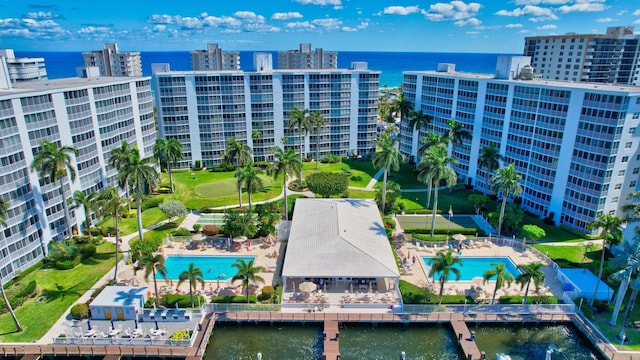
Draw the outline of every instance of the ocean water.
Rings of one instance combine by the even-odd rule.
[[[480,73],[494,73],[498,54],[464,53],[426,53],[404,52],[353,52],[341,51],[338,55],[338,68],[350,68],[352,62],[357,61],[368,62],[369,69],[381,71],[380,86],[396,87],[402,85],[402,71],[421,70],[435,70],[438,63],[454,63],[457,71]],[[76,67],[83,66],[81,52],[32,52],[14,51],[17,57],[44,57],[49,79],[76,77]],[[190,53],[186,51],[174,52],[141,52],[143,71],[144,76],[151,76],[151,63],[169,63],[172,70],[191,70]],[[250,71],[253,64],[253,51],[240,51],[241,67]],[[274,66],[277,66],[277,53],[272,51],[273,55]]]

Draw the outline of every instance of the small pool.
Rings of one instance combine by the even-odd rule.
[[[232,277],[237,273],[237,269],[231,266],[234,263],[239,259],[243,259],[246,263],[251,260],[255,260],[255,257],[239,256],[176,256],[170,255],[166,257],[165,265],[169,279],[178,280],[181,273],[189,268],[189,263],[194,263],[196,267],[201,269],[203,273],[203,278],[205,281],[226,280]]]
[[[455,268],[459,269],[461,274],[459,281],[470,281],[475,277],[482,277],[485,271],[494,268],[491,263],[495,262],[499,264],[504,263],[506,264],[505,269],[508,273],[512,274],[515,279],[520,273],[516,266],[509,257],[473,257],[463,256],[461,258],[463,263],[462,266],[456,265]],[[428,263],[432,257],[422,257],[422,258],[428,270],[430,267]],[[451,277],[449,281],[455,281],[455,277]],[[495,276],[494,278],[491,280],[495,280]]]

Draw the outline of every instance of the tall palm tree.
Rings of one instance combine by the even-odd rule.
[[[432,210],[431,237],[434,235],[435,223],[435,219],[437,211],[438,199],[438,187],[443,180],[448,188],[452,186],[457,182],[457,176],[455,172],[450,166],[457,164],[456,159],[447,155],[447,150],[444,145],[432,146],[426,153],[425,153],[417,167],[418,172],[418,180],[426,184],[431,184],[434,189],[434,202]]]
[[[302,142],[303,136],[309,133],[313,127],[311,121],[309,117],[309,110],[304,109],[300,109],[293,107],[289,112],[290,119],[288,123],[290,131],[295,129],[298,133],[300,155],[300,159],[302,162],[304,158],[304,154]],[[302,182],[302,177],[300,172],[298,175],[298,180],[301,185]]]
[[[110,152],[110,156],[108,162],[109,166],[110,166],[118,171],[118,186],[125,190],[125,196],[130,199],[130,190],[128,184],[128,177],[126,173],[120,171],[125,165],[129,160],[132,150],[130,144],[126,141],[122,141],[119,147],[113,148]],[[128,211],[130,211],[130,203],[128,203],[127,206]]]
[[[256,274],[267,271],[263,266],[254,266],[254,260],[250,260],[247,262],[243,259],[237,259],[235,263],[232,264],[233,267],[237,269],[237,273],[232,277],[232,283],[239,280],[242,282],[242,286],[245,292],[245,294],[248,304],[250,302],[249,295],[249,286],[251,282],[255,283],[257,282],[264,283],[264,279]]]
[[[16,328],[16,332],[22,332],[23,329],[7,297],[5,292],[3,280],[3,277],[0,273],[0,292],[7,309],[11,316],[13,320],[14,324]],[[3,228],[7,226],[6,217],[6,212],[9,210],[10,206],[9,202],[0,197],[0,224]]]
[[[372,157],[373,166],[378,169],[383,169],[383,178],[382,201],[382,213],[385,214],[385,208],[387,180],[389,171],[398,171],[401,163],[404,161],[404,157],[399,150],[397,145],[398,143],[398,137],[394,137],[387,133],[382,133],[376,141],[376,143],[378,150]]]
[[[640,191],[629,193],[628,197],[629,203],[625,204],[622,208],[623,211],[628,213],[628,221],[634,221],[640,218]]]
[[[146,253],[142,255],[141,262],[145,269],[145,279],[148,281],[149,275],[153,275],[154,288],[155,300],[155,305],[159,307],[159,302],[157,282],[157,275],[161,276],[162,278],[166,280],[168,275],[168,271],[165,265],[165,257],[161,254]]]
[[[427,127],[433,119],[432,115],[425,114],[421,108],[420,110],[416,111],[410,111],[408,116],[409,120],[408,128],[412,131],[418,131],[423,128],[426,129]]]
[[[129,186],[134,190],[136,197],[136,207],[138,234],[141,241],[143,238],[142,213],[141,204],[141,197],[143,192],[152,190],[159,181],[159,175],[155,167],[155,161],[153,157],[142,158],[138,149],[134,146],[131,152],[129,159],[119,171],[119,176],[128,178]]]
[[[394,112],[400,116],[400,121],[401,123],[407,119],[408,115],[413,109],[413,104],[401,94],[396,99],[393,104],[393,108]]]
[[[91,230],[91,213],[96,209],[99,196],[99,192],[93,192],[86,194],[82,191],[75,191],[72,198],[74,203],[72,208],[77,209],[75,208],[83,207],[85,216],[85,227],[88,231],[89,241],[93,240],[92,239]]]
[[[253,151],[250,146],[229,136],[226,141],[226,150],[222,161],[228,165],[235,163],[236,167],[238,198],[239,207],[242,207],[242,188],[239,175],[238,175],[241,170],[252,158]]]
[[[486,197],[489,186],[489,181],[491,173],[492,173],[500,167],[500,161],[504,159],[494,144],[489,145],[491,146],[485,146],[480,149],[478,160],[478,166],[485,169],[485,184],[483,189],[483,193]]]
[[[447,139],[443,136],[439,134],[429,131],[426,137],[421,140],[421,144],[418,149],[417,153],[418,157],[418,163],[420,158],[422,158],[429,148],[440,145],[447,145]],[[429,182],[427,192],[426,208],[429,208],[431,202],[432,184],[433,183]]]
[[[541,263],[531,263],[527,264],[518,266],[521,272],[515,279],[516,283],[521,284],[521,289],[526,287],[523,302],[525,304],[527,303],[527,299],[531,282],[533,281],[537,292],[540,286],[544,282],[545,274],[539,270],[545,266]]]
[[[319,147],[320,133],[327,124],[327,122],[320,111],[312,111],[309,116],[311,123],[315,131],[316,135],[315,157],[316,169],[317,170],[319,166]]]
[[[59,192],[64,210],[65,222],[67,226],[68,236],[73,236],[68,205],[64,192],[64,186],[63,179],[68,177],[72,183],[75,179],[76,175],[76,171],[72,163],[72,156],[78,156],[80,151],[70,146],[59,146],[55,143],[44,140],[40,143],[39,150],[35,155],[31,167],[32,170],[37,170],[42,177],[48,176],[52,183],[59,182]]]
[[[518,181],[522,178],[521,174],[514,169],[514,164],[510,163],[507,167],[503,167],[497,170],[495,174],[491,177],[490,182],[492,185],[493,191],[497,194],[501,191],[503,196],[499,220],[498,229],[498,236],[500,236],[505,212],[507,199],[511,196],[516,197],[522,193],[522,187]]]
[[[453,266],[458,265],[462,266],[463,262],[461,258],[452,256],[452,251],[445,252],[438,252],[434,258],[429,259],[428,264],[430,268],[428,276],[435,279],[435,275],[440,275],[439,281],[440,285],[439,296],[439,305],[441,305],[444,288],[445,283],[450,279],[451,275],[455,275],[455,280],[458,281],[461,275],[460,270]]]
[[[612,247],[611,250],[614,256],[610,263],[611,268],[618,269],[611,277],[621,282],[617,292],[611,319],[608,325],[617,326],[617,319],[621,307],[632,279],[637,276],[640,269],[640,232],[636,232],[635,238],[631,241],[624,242],[621,246]],[[629,299],[634,301],[635,298]]]
[[[285,216],[285,220],[288,220],[287,182],[287,177],[301,171],[302,165],[300,160],[292,149],[290,149],[286,152],[280,147],[275,147],[274,149],[275,161],[270,166],[268,170],[269,174],[275,179],[282,175],[283,179],[284,206]]]
[[[252,132],[251,137],[253,141],[255,141],[260,140],[260,139],[262,136],[262,132],[258,129],[253,129]]]
[[[98,198],[98,205],[101,209],[101,212],[108,214],[112,217],[114,221],[115,243],[116,247],[115,248],[116,254],[115,258],[114,281],[115,283],[117,280],[118,264],[119,260],[118,253],[120,239],[119,236],[119,230],[118,226],[119,220],[127,210],[128,199],[121,197],[115,187],[109,187],[102,192]]]
[[[598,277],[598,281],[595,285],[593,296],[590,300],[590,305],[593,306],[598,289],[600,281],[602,278],[605,261],[605,253],[607,245],[616,245],[623,240],[623,231],[622,226],[625,221],[617,216],[606,213],[598,213],[595,220],[587,225],[587,229],[601,229],[601,237],[603,241],[601,255]]]
[[[260,176],[263,172],[262,170],[254,166],[254,162],[249,161],[245,167],[241,171],[239,175],[241,183],[244,187],[248,193],[249,209],[249,213],[252,213],[252,194],[262,189],[264,186],[263,180]]]
[[[513,275],[506,271],[505,268],[506,264],[504,263],[498,264],[497,262],[493,262],[490,264],[494,269],[489,269],[484,272],[483,276],[485,284],[489,280],[496,276],[496,281],[492,297],[491,304],[492,305],[494,304],[496,295],[498,290],[504,287],[505,280],[509,286],[514,280]]]
[[[196,265],[192,262],[188,265],[188,269],[182,272],[179,276],[179,280],[177,286],[179,287],[183,282],[188,281],[189,283],[189,291],[191,306],[194,307],[193,291],[197,290],[197,284],[200,283],[203,288],[205,284],[203,276],[203,272],[201,268],[194,266]]]
[[[447,121],[449,128],[447,135],[447,140],[451,143],[452,147],[451,153],[453,156],[456,145],[462,144],[463,140],[470,140],[472,136],[470,132],[465,129],[463,124],[458,122],[454,118]]]
[[[629,326],[629,320],[634,306],[640,289],[640,278],[636,278],[631,282],[630,287],[632,288],[632,292],[626,309],[620,334],[618,336],[619,339],[626,339],[626,330]]]
[[[385,102],[381,102],[379,105],[378,114],[380,121],[389,124],[395,124],[395,120],[393,112],[393,105]]]
[[[166,159],[166,165],[170,183],[170,190],[172,194],[174,190],[171,168],[173,164],[182,159],[183,159],[184,155],[182,149],[182,144],[178,139],[174,138],[166,139],[162,138],[158,138],[155,143],[153,149],[154,156],[161,165],[162,159]]]

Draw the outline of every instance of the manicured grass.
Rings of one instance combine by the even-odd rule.
[[[362,170],[357,166],[361,164],[356,164],[356,167],[351,167],[356,162],[352,161],[348,162],[343,159],[343,162],[327,164],[319,163],[318,171],[315,168],[315,162],[307,162],[303,163],[303,178],[305,178],[309,175],[317,171],[324,172],[342,172],[345,170],[349,170],[351,174],[349,181],[349,186],[358,187],[366,187],[372,178],[372,175],[368,174],[366,166],[361,166],[363,170]]]
[[[181,217],[169,223],[164,224],[154,229],[150,230],[143,235],[145,239],[162,240],[168,237],[170,233],[177,229],[180,224],[184,221],[185,217]],[[131,240],[136,240],[140,238],[136,236]]]
[[[475,214],[475,210],[470,204],[468,200],[468,196],[473,193],[473,190],[467,189],[456,190],[450,191],[446,189],[439,189],[438,194],[438,209],[443,213],[447,213],[451,205],[454,214]],[[411,210],[424,209],[426,204],[427,194],[426,187],[425,191],[415,192],[401,192],[401,201],[405,202],[407,213],[411,213]],[[429,210],[433,205],[433,191],[431,195]],[[492,204],[488,203],[487,208],[492,208]]]
[[[399,172],[393,172],[393,171],[388,174],[388,179],[400,184],[402,189],[426,189],[427,185],[418,181],[417,178],[417,173],[415,170],[415,166],[407,164],[401,164]]]
[[[375,197],[375,191],[362,190],[356,189],[350,189],[348,190],[349,196],[349,198],[360,199],[374,199]]]
[[[438,229],[451,229],[453,230],[463,228],[473,228],[477,227],[476,223],[468,216],[454,216],[449,219],[447,215],[436,217],[435,228]],[[398,215],[397,219],[402,227],[406,229],[414,228],[423,228],[430,229],[432,219],[431,215]]]
[[[237,194],[237,178],[229,178],[231,179],[218,180],[218,181],[195,185],[194,190],[196,196],[203,198],[212,198],[216,197],[233,195]],[[260,178],[262,179],[264,187],[268,187],[272,183],[272,179],[265,175],[261,175]]]
[[[619,335],[623,321],[625,312],[624,306],[628,305],[629,294],[623,303],[624,305],[618,316],[615,327],[608,324],[611,319],[612,313],[607,311],[607,312],[594,314],[593,322],[616,348],[620,349],[620,340],[616,337]],[[635,305],[630,316],[630,322],[631,326],[626,330],[626,335],[629,341],[624,345],[623,350],[628,351],[640,351],[640,332],[633,327],[633,321],[640,319],[640,309]]]
[[[47,299],[39,303],[37,301],[38,297],[29,300],[22,306],[16,309],[16,315],[24,329],[22,333],[16,333],[13,321],[8,313],[0,316],[0,340],[4,342],[30,342],[40,339],[81,295],[88,291],[92,291],[91,287],[106,273],[112,269],[114,265],[115,247],[110,243],[104,243],[98,247],[96,256],[83,260],[81,264],[70,270],[42,269],[35,270],[18,281],[27,282],[35,280],[41,296],[46,295]]]
[[[137,218],[136,209],[132,209],[127,218],[119,219],[118,224],[119,232],[120,230],[122,236],[124,236],[137,232]],[[142,223],[143,227],[147,227],[157,223],[166,219],[166,217],[159,208],[155,207],[146,210],[142,212]],[[113,228],[113,218],[108,216],[98,223],[96,226],[102,228],[105,235],[107,227]]]

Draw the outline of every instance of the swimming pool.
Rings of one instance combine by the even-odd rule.
[[[165,266],[167,270],[168,279],[178,280],[180,273],[188,269],[190,263],[194,263],[196,267],[202,269],[203,277],[204,281],[226,280],[232,277],[237,273],[237,269],[231,266],[234,263],[239,259],[243,259],[246,263],[251,260],[255,260],[255,257],[239,256],[174,256],[170,255],[166,257]]]
[[[461,258],[463,263],[462,266],[456,265],[454,266],[461,272],[459,281],[470,281],[475,277],[482,277],[485,271],[494,268],[491,263],[495,262],[499,264],[504,263],[506,264],[505,269],[508,273],[512,274],[515,279],[520,273],[516,266],[509,257],[469,257],[463,256]],[[421,257],[427,267],[427,271],[429,271],[430,267],[428,263],[432,257]],[[451,276],[449,281],[455,281],[455,276]],[[437,274],[435,278],[438,278]],[[495,280],[495,276],[494,278],[491,280]]]

